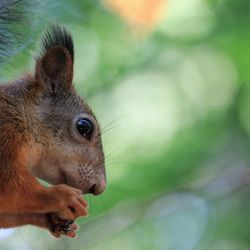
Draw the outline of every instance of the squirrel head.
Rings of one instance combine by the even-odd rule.
[[[66,29],[60,26],[55,25],[46,33],[42,41],[42,51],[37,59],[34,79],[32,84],[36,87],[37,97],[35,101],[35,121],[30,122],[30,127],[35,126],[39,131],[35,135],[33,139],[35,143],[34,150],[41,152],[39,158],[32,162],[31,167],[32,173],[38,177],[47,181],[52,184],[57,184],[64,183],[82,190],[85,193],[90,193],[97,195],[104,191],[106,183],[105,167],[100,128],[96,118],[88,105],[76,92],[72,83],[73,77],[74,50],[72,37]]]

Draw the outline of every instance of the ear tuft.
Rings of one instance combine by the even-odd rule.
[[[43,57],[46,53],[47,51],[56,46],[60,46],[64,48],[69,52],[71,56],[72,62],[74,61],[74,51],[73,40],[71,35],[64,27],[57,24],[50,27],[45,34],[42,40],[41,47],[41,57]]]
[[[53,25],[45,34],[44,38],[42,40],[41,51],[40,55],[37,59],[35,77],[39,82],[47,83],[47,87],[52,85],[57,84],[56,89],[64,86],[68,87],[72,85],[73,73],[73,67],[74,53],[73,42],[72,38],[70,34],[64,27],[57,25]]]

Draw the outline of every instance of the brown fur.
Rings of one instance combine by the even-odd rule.
[[[54,36],[53,32],[59,32],[59,36],[53,40],[46,41],[45,51],[37,60],[35,73],[25,76],[17,81],[4,85],[0,87],[0,228],[12,227],[29,224],[49,229],[58,238],[62,233],[70,237],[75,236],[75,228],[72,223],[76,218],[87,214],[86,209],[87,203],[81,198],[81,192],[99,194],[104,191],[106,181],[105,179],[104,158],[99,127],[96,119],[88,105],[78,96],[72,84],[73,72],[73,48],[57,41],[59,37],[70,36],[62,27],[54,27],[49,35]],[[74,126],[78,117],[88,118],[94,125],[94,131],[90,141],[82,137]],[[34,176],[41,178],[56,186],[50,187],[45,187],[38,182]]]

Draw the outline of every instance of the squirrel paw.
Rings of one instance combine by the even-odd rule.
[[[66,220],[73,221],[77,218],[81,216],[85,216],[88,214],[87,209],[88,204],[87,203],[83,198],[80,190],[73,188],[63,184],[59,184],[61,185],[54,186],[52,190],[52,194],[55,198],[56,201],[57,199],[56,205],[58,210],[54,212],[56,212],[58,216],[59,217],[63,220]]]
[[[78,229],[78,227],[76,223],[74,223],[74,221],[62,219],[60,218],[55,214],[49,214],[48,216],[49,226],[49,230],[52,235],[57,238],[60,238],[62,234],[63,235],[71,238],[75,238],[76,236],[76,232]]]

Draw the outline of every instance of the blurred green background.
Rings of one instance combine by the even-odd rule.
[[[45,231],[29,226],[13,230],[0,230],[0,250],[42,250],[46,249],[79,250],[111,250],[115,249],[128,250],[250,250],[250,160],[249,156],[250,142],[250,0],[182,0],[155,1],[155,5],[165,2],[159,7],[150,5],[148,0],[123,1],[79,0],[46,1],[40,2],[24,0],[24,6],[29,6],[27,18],[19,24],[24,46],[19,47],[1,68],[1,80],[7,81],[19,76],[21,72],[34,69],[33,57],[39,47],[38,41],[42,31],[51,23],[56,22],[62,23],[71,30],[75,41],[76,60],[74,81],[79,92],[91,105],[105,131],[103,138],[105,151],[108,183],[106,192],[101,197],[85,196],[90,204],[90,217],[78,219],[80,230],[77,239],[54,239]],[[113,8],[115,3],[120,8]],[[138,14],[136,10],[144,12]]]

